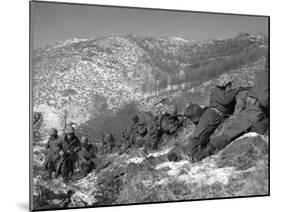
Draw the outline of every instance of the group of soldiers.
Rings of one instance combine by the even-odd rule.
[[[65,181],[69,181],[71,176],[72,176],[76,167],[74,166],[77,165],[80,169],[84,177],[95,168],[97,164],[97,148],[94,144],[90,143],[87,137],[82,137],[81,140],[75,135],[74,128],[70,125],[68,125],[61,136],[58,135],[58,131],[54,128],[51,129],[50,136],[46,145],[47,151],[46,158],[44,164],[44,168],[47,172],[47,178],[57,178],[60,174]]]
[[[140,115],[134,115],[132,118],[132,122],[127,129],[121,133],[120,139],[115,139],[112,133],[108,133],[104,136],[102,135],[101,143],[90,142],[87,137],[83,137],[80,139],[75,134],[75,130],[71,125],[67,125],[62,134],[59,137],[58,132],[55,128],[51,129],[49,138],[46,146],[47,152],[44,164],[44,168],[46,171],[46,178],[56,178],[61,175],[65,181],[68,181],[71,177],[76,169],[82,172],[82,176],[85,176],[100,165],[103,155],[115,153],[122,154],[130,150],[144,147],[143,151],[147,153],[150,150],[157,150],[164,134],[173,135],[178,131],[177,129],[182,125],[182,121],[176,113],[168,113],[156,116],[153,116],[151,113],[145,112]]]
[[[115,139],[112,133],[107,134],[102,140],[102,151],[98,151],[97,146],[89,141],[87,137],[82,137],[81,140],[75,135],[73,126],[66,126],[63,134],[59,137],[56,129],[52,129],[50,135],[47,145],[47,154],[44,166],[47,171],[49,177],[57,177],[60,175],[67,181],[73,173],[77,163],[83,174],[86,175],[98,166],[99,153],[108,154],[115,152],[122,154],[131,149],[143,147],[143,152],[146,153],[150,150],[157,150],[165,135],[170,136],[176,136],[180,130],[185,128],[187,120],[191,122],[196,126],[191,138],[173,149],[168,156],[169,161],[177,161],[187,157],[192,162],[196,162],[222,149],[240,136],[248,132],[256,132],[262,134],[266,133],[268,128],[269,107],[268,92],[268,60],[266,60],[266,65],[265,70],[261,72],[256,76],[256,80],[253,87],[233,87],[231,78],[226,74],[211,91],[209,106],[203,108],[197,104],[189,104],[186,108],[183,114],[179,114],[175,107],[172,112],[167,112],[163,114],[154,115],[148,112],[142,112],[141,117],[135,114],[132,118],[132,122],[127,130],[123,131],[119,140]],[[223,132],[218,136],[211,136],[215,131],[235,111],[235,115],[230,121],[226,122]],[[243,97],[237,101],[237,95],[243,92]]]
[[[182,158],[178,153],[183,154],[193,162],[199,161],[221,150],[237,138],[248,132],[256,132],[260,134],[264,134],[268,132],[269,118],[269,89],[268,80],[269,76],[268,71],[268,58],[266,58],[266,64],[264,70],[257,74],[255,80],[253,87],[243,87],[233,88],[231,78],[227,76],[211,91],[210,102],[209,106],[203,109],[196,107],[191,109],[186,117],[191,119],[196,126],[193,136],[190,140],[179,146],[180,151],[172,151],[170,155],[168,156],[169,160],[176,161]],[[226,122],[222,133],[219,135],[211,137],[220,124],[224,122],[226,118],[233,114],[234,110],[235,112],[234,116],[227,122]],[[239,93],[243,94],[239,101],[236,101],[236,98]]]

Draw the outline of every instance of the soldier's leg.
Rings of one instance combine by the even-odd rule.
[[[216,152],[216,148],[213,146],[211,142],[209,142],[206,146],[200,149],[200,151],[197,151],[193,156],[194,161],[200,161],[206,157],[207,157],[215,153]]]
[[[67,175],[67,168],[68,170],[67,160],[65,160],[64,162],[63,160],[60,170],[60,172],[63,178]]]
[[[89,161],[87,165],[87,174],[91,172],[95,167],[95,166],[94,162],[90,161]]]
[[[47,179],[52,177],[52,173],[50,163],[50,159],[48,162],[44,164],[44,168],[46,172],[44,173],[43,178],[43,179]]]
[[[61,171],[63,179],[64,179],[67,183],[69,179],[69,175],[71,172],[73,167],[71,166],[73,165],[71,160],[69,159],[67,159],[63,162]]]
[[[260,134],[265,134],[267,132],[269,124],[269,120],[265,113],[264,113],[260,115],[259,120],[255,123],[251,129],[251,131],[256,132]]]
[[[194,156],[198,162],[199,161],[202,160],[202,159],[211,155],[218,151],[222,150],[223,149],[234,140],[248,131],[246,131],[247,128],[242,126],[241,128],[230,129],[223,134],[212,138],[207,146],[196,153]],[[232,136],[229,135],[231,134]]]
[[[49,178],[52,178],[52,173],[56,171],[55,160],[54,162],[53,160],[49,162],[48,172]]]
[[[201,160],[206,157],[213,154],[218,151],[223,149],[224,148],[233,141],[242,135],[250,131],[252,131],[252,128],[254,124],[259,119],[260,115],[261,114],[259,110],[245,109],[238,114],[226,123],[223,134],[218,136],[213,137],[208,145],[195,154],[195,157],[197,161]]]
[[[230,143],[242,135],[250,131],[250,130],[253,125],[253,121],[254,113],[251,113],[251,111],[245,111],[247,110],[243,111],[235,117],[228,122],[225,127],[222,135],[217,136],[213,137],[210,141],[212,147],[217,151],[221,150]]]
[[[69,175],[73,175],[75,171],[75,169],[77,165],[78,158],[77,155],[74,154],[71,158],[70,160],[70,164]]]
[[[149,149],[156,150],[158,149],[159,145],[161,142],[161,136],[157,134],[158,135],[153,135],[150,143],[149,144]]]
[[[211,109],[207,109],[203,114],[200,119],[198,124],[195,129],[194,134],[191,140],[183,146],[182,145],[182,150],[184,153],[191,154],[191,155],[198,151],[201,147],[201,146],[205,146],[208,142],[210,137],[215,130],[221,122],[222,118],[217,112]]]
[[[46,170],[47,172],[48,168],[50,159],[48,155],[47,155],[43,164],[44,170]]]

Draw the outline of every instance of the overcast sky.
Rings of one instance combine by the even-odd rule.
[[[202,40],[216,38],[223,38],[232,37],[242,32],[255,33],[262,32],[267,34],[268,28],[268,19],[264,17],[229,15],[199,13],[181,12],[140,9],[134,9],[110,7],[65,4],[47,3],[33,2],[32,11],[33,39],[34,48],[42,47],[48,44],[72,38],[93,38],[111,35],[140,34],[138,35],[181,37],[194,40]]]

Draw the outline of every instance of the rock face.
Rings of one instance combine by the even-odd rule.
[[[268,194],[268,147],[267,138],[254,133],[250,133],[245,135],[233,142],[222,151],[215,155],[193,164],[186,160],[182,160],[178,162],[169,162],[166,157],[171,149],[166,146],[162,150],[145,155],[141,149],[131,151],[127,154],[119,155],[108,155],[100,165],[100,170],[94,171],[83,179],[74,181],[66,185],[60,180],[44,181],[39,175],[34,178],[35,189],[48,190],[48,194],[45,200],[38,208],[45,209],[46,202],[54,204],[56,202],[61,203],[53,207],[60,208],[64,206],[73,207],[107,205],[166,201],[224,197],[228,197],[258,195],[264,195]],[[40,199],[38,193],[34,192],[34,198]],[[63,204],[69,199],[67,206]],[[66,195],[72,192],[71,197]]]

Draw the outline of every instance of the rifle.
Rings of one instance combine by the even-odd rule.
[[[238,90],[237,93],[244,91],[248,91],[252,89],[254,87],[250,86],[240,86],[236,89]]]
[[[64,157],[63,156],[59,162],[59,166],[57,167],[56,174],[58,175],[62,165],[64,161],[70,158],[70,156],[71,156],[75,153],[77,152],[75,150],[69,154],[65,154]],[[66,151],[66,153],[69,149],[74,143],[75,142],[77,141],[75,140],[71,142]]]
[[[184,127],[184,123],[187,118],[186,118],[185,114],[178,114],[177,117],[179,121],[178,126],[179,127]]]
[[[64,115],[64,130],[66,128],[67,122],[67,110],[66,108]]]
[[[164,98],[154,104],[154,106],[156,106],[161,103],[164,103],[167,99],[168,101],[168,98]]]

